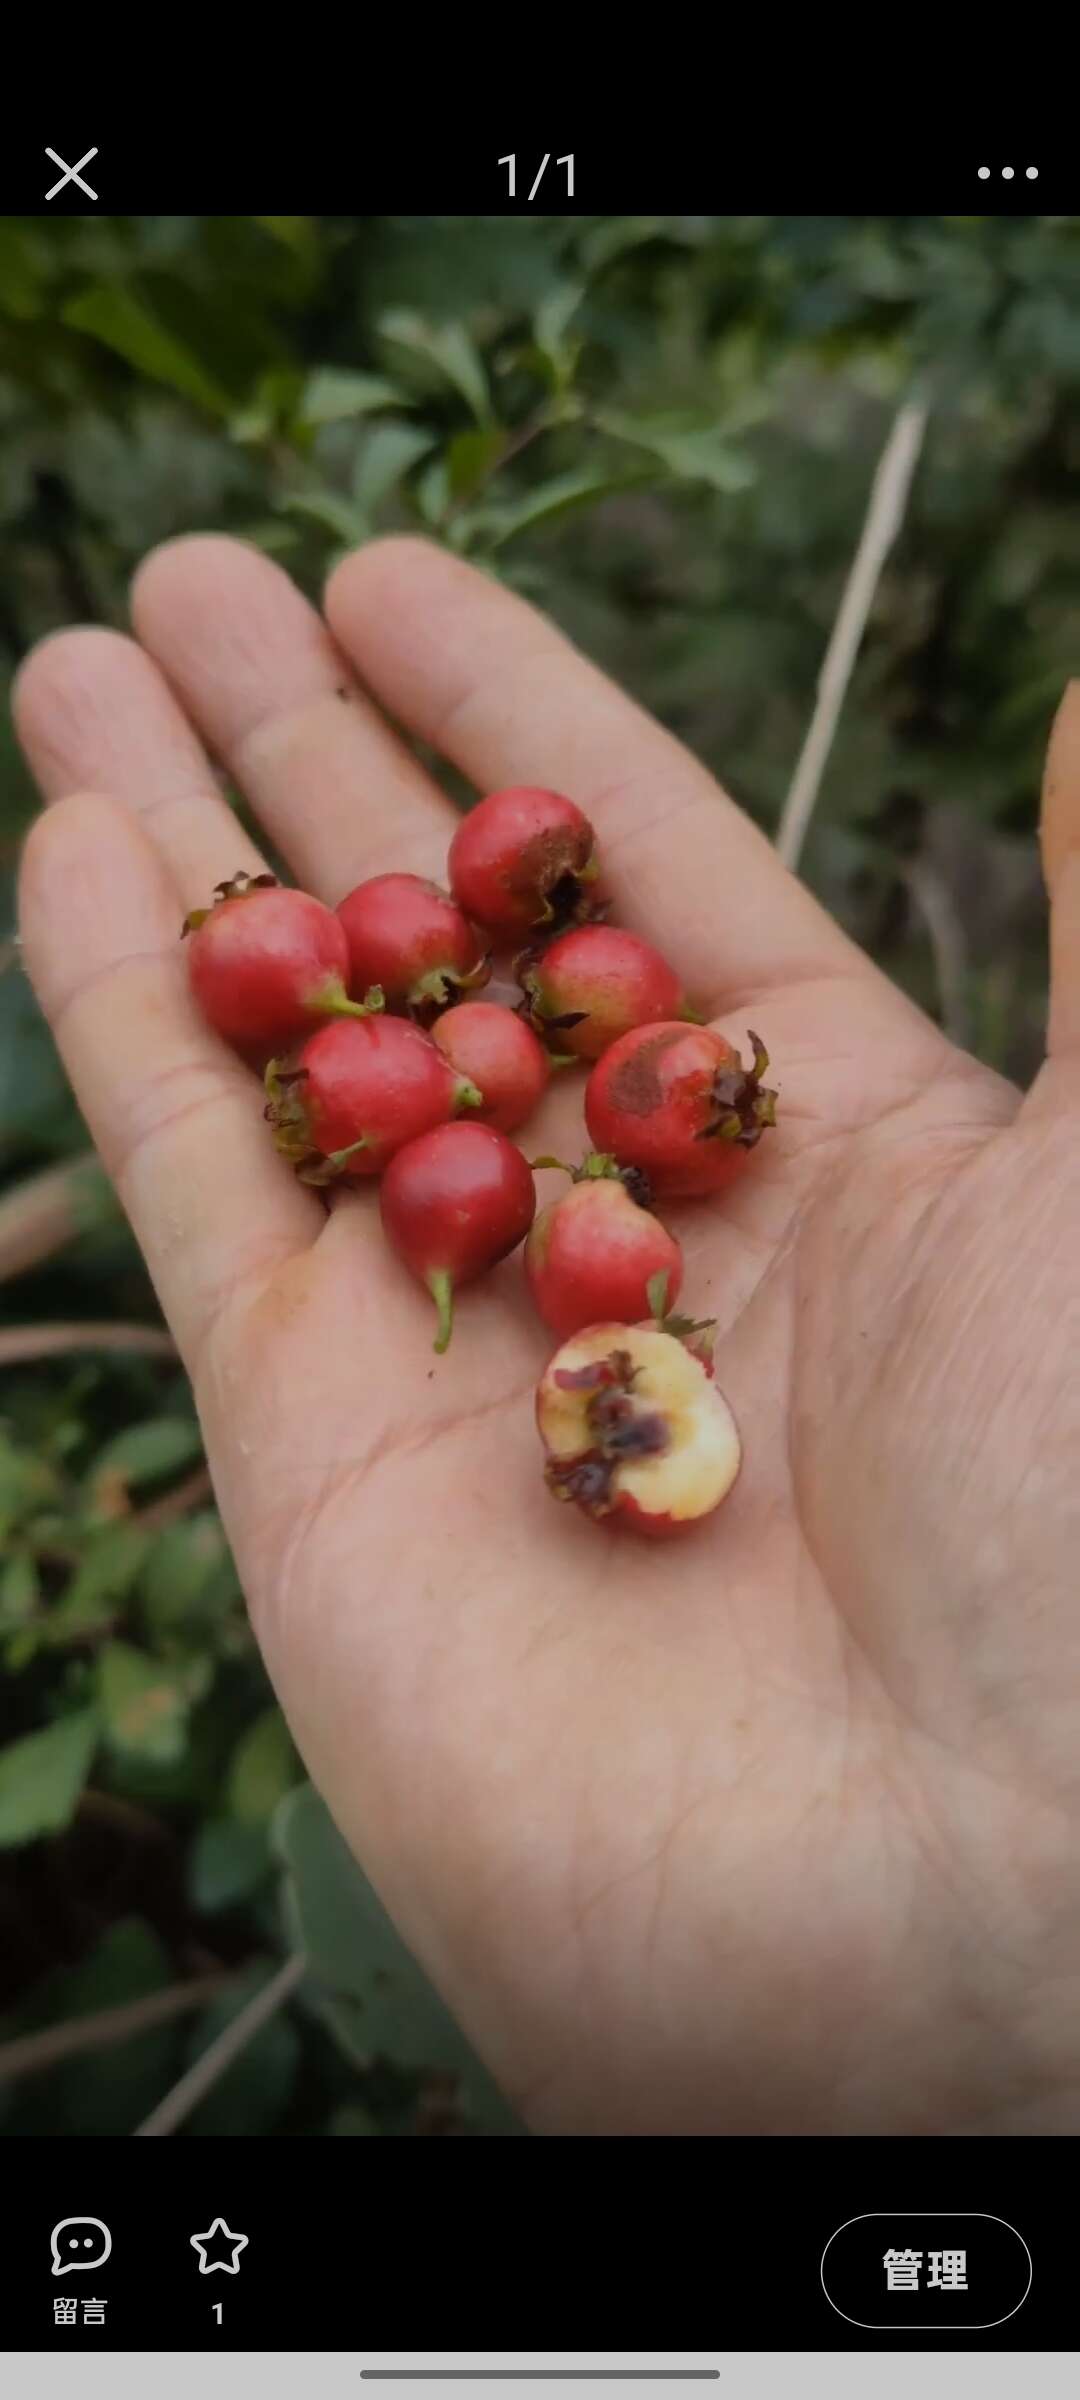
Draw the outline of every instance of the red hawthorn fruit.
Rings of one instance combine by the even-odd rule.
[[[532,1025],[542,1037],[550,1037],[560,1050],[594,1061],[622,1034],[642,1024],[691,1017],[676,973],[653,946],[632,932],[608,924],[586,924],[573,927],[539,950],[522,953],[517,968]]]
[[[206,1019],[223,1038],[250,1055],[285,1049],[324,1017],[368,1015],[383,1004],[381,995],[372,990],[364,1004],[351,1000],[348,993],[349,955],[344,932],[335,913],[310,894],[278,884],[274,876],[240,874],[217,886],[211,908],[191,911],[183,925],[191,987]]]
[[[509,1009],[484,1001],[466,1001],[448,1011],[431,1028],[432,1038],[459,1073],[474,1082],[483,1093],[483,1104],[476,1119],[507,1133],[524,1122],[533,1112],[547,1088],[551,1071],[548,1055],[528,1025]]]
[[[266,1072],[267,1118],[274,1128],[277,1146],[296,1166],[302,1180],[322,1184],[341,1174],[359,1178],[378,1175],[396,1151],[433,1127],[447,1123],[457,1109],[481,1105],[481,1096],[472,1083],[459,1075],[422,1029],[400,1018],[375,1017],[360,1025],[349,1020],[324,1027],[304,1044],[293,1070],[272,1059]]]
[[[593,1067],[586,1086],[585,1113],[590,1137],[598,1149],[611,1152],[622,1165],[641,1169],[658,1199],[699,1197],[723,1190],[741,1173],[764,1131],[776,1123],[776,1094],[761,1083],[770,1060],[757,1034],[749,1033],[753,1065],[744,1067],[734,1046],[708,1027],[673,1023],[637,1027],[620,1038]]]
[[[381,987],[390,1006],[406,1007],[425,1016],[450,1005],[460,991],[476,989],[487,981],[491,967],[474,930],[454,900],[436,884],[410,873],[388,873],[361,882],[339,903],[336,913],[346,935],[353,988]]]
[[[537,1425],[546,1451],[545,1480],[553,1496],[575,1504],[588,1518],[620,1525],[645,1538],[662,1539],[688,1530],[715,1511],[735,1482],[741,1462],[740,1437],[731,1409],[698,1356],[674,1335],[654,1325],[607,1323],[585,1328],[565,1343],[548,1363],[537,1390]]]
[[[435,1350],[443,1354],[451,1341],[454,1290],[482,1274],[514,1249],[528,1232],[536,1208],[533,1175],[520,1151],[495,1127],[465,1123],[440,1125],[397,1151],[381,1183],[380,1202],[383,1225],[392,1247],[431,1293],[439,1316]]]
[[[551,791],[529,787],[509,787],[484,797],[460,822],[449,848],[449,876],[454,895],[465,914],[506,941],[524,938],[538,925],[563,925],[591,912],[597,877],[595,835],[587,817],[573,801]]]
[[[672,1308],[682,1286],[683,1262],[680,1245],[648,1208],[645,1181],[632,1170],[620,1171],[613,1158],[592,1152],[575,1172],[570,1190],[543,1209],[531,1229],[524,1252],[525,1271],[534,1302],[545,1323],[563,1339],[599,1322],[634,1322],[647,1314],[659,1287],[663,1289],[662,1315]]]

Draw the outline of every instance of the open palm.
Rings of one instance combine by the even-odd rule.
[[[87,629],[56,636],[24,668],[16,704],[22,740],[48,802],[27,846],[22,897],[25,956],[91,1127],[128,1209],[194,1384],[217,1493],[270,1671],[309,1769],[412,1947],[528,2122],[557,2130],[948,2131],[1080,2129],[1080,709],[1075,686],[1057,723],[1045,815],[1055,963],[1049,1059],[1027,1098],[956,1050],[850,945],[699,766],[528,608],[461,563],[411,539],[376,543],[336,571],[322,624],[280,571],[238,543],[198,537],[153,554],[135,585],[135,639]],[[781,1117],[729,1200],[679,1210],[689,1305],[718,1319],[717,1373],[744,1435],[744,1472],[726,1507],[683,1545],[640,1547],[553,1504],[542,1482],[532,1394],[548,1348],[515,1258],[463,1299],[450,1356],[433,1360],[429,1303],[385,1248],[371,1191],[323,1203],[296,1184],[268,1142],[258,1085],[197,1020],[177,936],[183,912],[255,856],[220,793],[214,760],[242,790],[300,881],[334,903],[359,879],[395,866],[442,877],[452,813],[391,720],[486,788],[521,780],[568,790],[596,823],[619,920],[653,937],[731,1039],[764,1036]],[[533,1150],[581,1150],[578,1078],[527,1133]]]

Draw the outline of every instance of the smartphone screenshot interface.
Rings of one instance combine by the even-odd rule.
[[[0,2131],[6,2147],[4,2328],[13,2391],[117,2395],[194,2366],[210,2393],[309,2356],[322,2391],[669,2390],[802,2376],[983,2389],[1020,2352],[1054,2394],[1074,2367],[1068,2178],[1080,2122],[1080,1654],[1077,1643],[1080,1015],[1080,224],[1050,141],[859,132],[773,163],[746,134],[634,154],[566,117],[561,131],[280,148],[240,122],[173,145],[86,105],[16,127],[0,176]]]

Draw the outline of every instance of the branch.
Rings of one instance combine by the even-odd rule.
[[[815,707],[780,820],[776,845],[783,864],[796,869],[884,563],[903,521],[910,486],[926,429],[927,409],[910,402],[899,409],[875,475],[862,531],[823,662]]]
[[[0,1368],[83,1350],[127,1351],[162,1357],[176,1357],[175,1346],[170,1335],[162,1328],[134,1324],[89,1321],[53,1323],[7,1329],[0,1333]]]
[[[16,2038],[0,2046],[0,2084],[39,2073],[66,2060],[128,2039],[204,2004],[236,1980],[234,1975],[223,1971],[169,1987],[130,2001]]]
[[[219,2081],[262,2028],[299,1986],[307,1972],[307,1959],[300,1953],[292,1955],[212,2042],[153,2111],[135,2131],[138,2136],[171,2135]]]
[[[37,1266],[89,1228],[119,1215],[115,1198],[94,1153],[89,1152],[27,1179],[0,1198],[0,1282]]]
[[[175,1521],[190,1510],[213,1498],[213,1486],[209,1469],[202,1465],[176,1487],[136,1513],[134,1521],[142,1531],[156,1532]]]

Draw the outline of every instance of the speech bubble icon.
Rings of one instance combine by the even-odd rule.
[[[112,2250],[112,2235],[102,2220],[88,2215],[61,2219],[54,2227],[51,2234],[52,2272],[54,2276],[78,2269],[99,2268],[109,2257]]]

